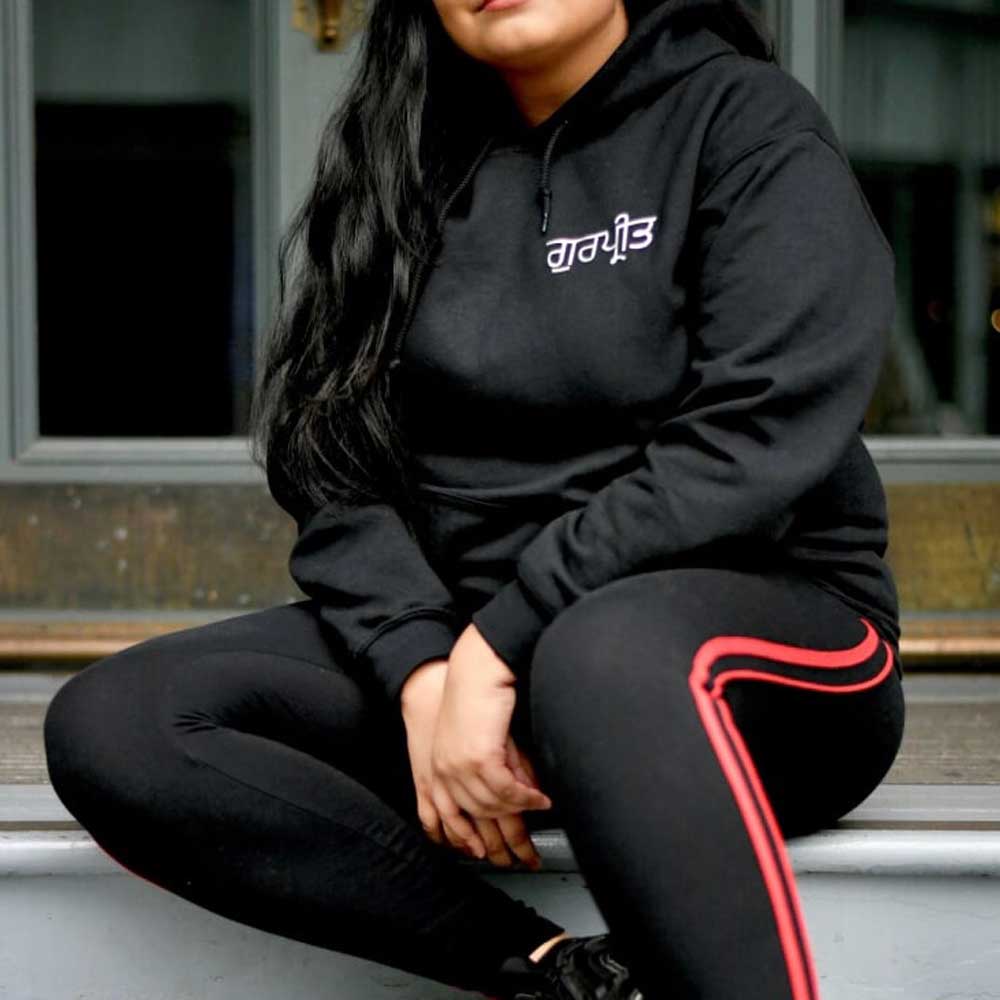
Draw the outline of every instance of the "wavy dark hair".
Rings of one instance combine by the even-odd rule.
[[[297,207],[280,241],[278,303],[259,354],[250,415],[250,452],[255,463],[266,469],[273,496],[299,521],[331,501],[347,504],[376,500],[394,503],[408,521],[413,497],[405,443],[387,369],[394,333],[403,320],[416,264],[434,254],[437,211],[497,122],[512,113],[513,102],[495,70],[465,54],[447,35],[432,1],[373,0],[353,76],[322,132],[309,190]],[[696,12],[751,55],[777,63],[773,41],[756,13],[739,0],[720,0]],[[624,0],[630,22],[657,0]]]

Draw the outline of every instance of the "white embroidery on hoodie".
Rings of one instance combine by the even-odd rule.
[[[551,248],[547,254],[547,260],[551,273],[568,272],[576,260],[586,263],[593,261],[598,248],[612,254],[608,262],[612,265],[627,258],[626,250],[638,250],[649,246],[652,241],[652,227],[658,216],[631,218],[626,211],[615,216],[613,231],[607,229],[590,233],[577,237],[563,237],[546,241],[546,246]]]

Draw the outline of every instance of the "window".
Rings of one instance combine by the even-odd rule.
[[[989,0],[937,2],[930,0],[847,0],[844,11],[839,130],[866,195],[895,252],[897,263],[897,315],[888,356],[865,430],[874,434],[961,436],[1000,434],[1000,6]]]
[[[254,323],[250,65],[250,10],[247,0],[166,0],[136,4],[126,0],[34,0],[32,40],[34,89],[36,284],[39,434],[80,438],[244,435],[251,387]]]

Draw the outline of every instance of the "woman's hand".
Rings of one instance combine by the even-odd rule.
[[[449,840],[457,846],[470,843],[479,858],[487,853],[507,859],[503,841],[530,865],[538,859],[519,813],[525,809],[550,809],[552,801],[538,788],[530,765],[514,744],[508,732],[516,698],[514,674],[483,638],[472,623],[460,635],[451,652],[431,755],[432,777],[431,795]]]
[[[400,695],[400,705],[407,736],[407,747],[416,794],[418,817],[428,836],[437,843],[444,843],[441,820],[431,794],[433,779],[431,756],[434,734],[448,668],[448,659],[429,660],[417,667],[404,682]]]
[[[479,857],[487,856],[495,865],[508,866],[512,863],[508,849],[532,868],[538,869],[541,862],[521,815],[516,813],[495,819],[462,817],[458,807],[445,788],[439,786],[431,765],[431,753],[436,725],[448,670],[448,660],[441,659],[424,663],[411,673],[401,690],[401,710],[407,734],[408,750],[416,792],[419,820],[431,840],[442,845],[447,841],[467,855]],[[522,782],[537,788],[537,781],[531,761],[516,747],[512,738],[508,736],[506,747],[508,764]],[[449,826],[445,826],[435,800],[445,803],[443,807],[452,818]]]

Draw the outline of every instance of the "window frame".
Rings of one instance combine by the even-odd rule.
[[[95,482],[166,482],[225,483],[256,482],[263,476],[251,460],[246,436],[83,438],[39,435],[38,421],[38,353],[35,276],[32,3],[0,0],[0,233],[8,234],[0,247],[0,319],[0,429],[0,482],[16,483]],[[279,209],[283,197],[279,186],[278,83],[277,75],[283,6],[267,0],[250,0],[252,140],[253,240],[255,316],[268,316],[275,280]]]

